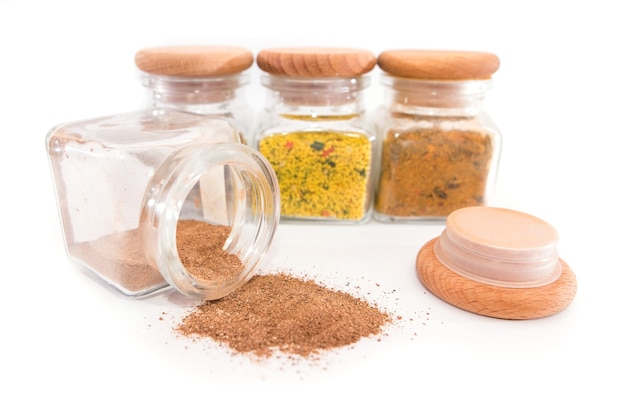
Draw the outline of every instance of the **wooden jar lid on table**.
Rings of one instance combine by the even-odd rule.
[[[418,278],[430,292],[451,305],[476,314],[503,319],[530,319],[550,316],[563,310],[572,302],[577,290],[576,278],[570,267],[559,257],[557,249],[558,234],[552,226],[537,217],[509,209],[477,206],[460,209],[453,212],[446,218],[446,227],[440,236],[429,241],[419,250],[416,261]]]

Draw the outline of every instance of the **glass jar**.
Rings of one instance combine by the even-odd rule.
[[[257,56],[257,64],[264,73],[260,76],[267,93],[265,107],[262,111],[254,138],[256,148],[268,159],[277,175],[281,194],[281,220],[296,221],[325,221],[343,223],[364,223],[371,217],[375,131],[374,126],[365,114],[364,93],[370,82],[367,73],[375,67],[376,57],[367,50],[331,48],[286,48],[261,50]]]
[[[374,209],[374,218],[383,222],[433,220],[445,219],[454,210],[469,206],[482,206],[488,204],[494,189],[501,146],[501,134],[483,107],[484,94],[492,87],[492,74],[500,67],[497,55],[482,52],[411,50],[390,50],[381,52],[377,63],[382,70],[381,82],[384,87],[383,105],[377,118],[378,130],[382,143],[382,153]]]
[[[252,277],[272,242],[280,213],[280,203],[277,179],[269,163],[261,154],[241,142],[241,133],[226,120],[178,110],[169,105],[144,110],[61,124],[52,128],[45,139],[68,257],[88,273],[102,279],[126,295],[136,297],[148,295],[170,286],[191,298],[218,299],[238,288]],[[181,233],[184,229],[198,245],[191,257],[182,257]],[[183,82],[169,86],[186,86]]]
[[[198,46],[168,46],[145,48],[138,51],[135,55],[135,63],[140,72],[141,81],[151,94],[152,106],[159,108],[171,108],[207,116],[224,118],[240,132],[242,142],[246,143],[252,132],[254,110],[246,98],[246,87],[251,79],[248,70],[254,62],[254,54],[244,47],[228,46],[196,45]]]

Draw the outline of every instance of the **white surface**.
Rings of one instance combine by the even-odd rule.
[[[616,2],[527,2],[518,5],[498,1],[382,2],[376,8],[357,2],[266,2],[117,1],[100,2],[0,0],[0,119],[4,131],[0,182],[3,193],[1,212],[4,274],[0,321],[3,334],[0,350],[0,416],[246,416],[475,416],[488,417],[535,416],[624,417],[624,291],[624,168],[625,26]],[[356,46],[377,52],[389,48],[437,48],[486,50],[499,54],[502,63],[486,105],[503,133],[504,143],[497,204],[531,213],[553,224],[562,235],[558,250],[578,276],[579,292],[570,307],[554,317],[531,321],[503,321],[465,313],[436,299],[418,283],[412,266],[419,247],[440,232],[440,225],[328,227],[281,226],[268,261],[272,266],[292,267],[366,294],[373,301],[391,307],[412,321],[376,341],[333,352],[315,364],[281,360],[258,364],[207,343],[198,345],[174,336],[170,328],[186,302],[172,293],[140,301],[127,300],[73,269],[65,256],[44,147],[44,135],[56,123],[136,109],[145,98],[133,65],[133,53],[143,46],[188,42],[244,45],[256,51],[264,47],[300,45]],[[377,99],[375,82],[371,98]]]

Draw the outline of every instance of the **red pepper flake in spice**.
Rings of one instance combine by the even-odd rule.
[[[280,188],[281,200],[281,215],[288,218],[330,218],[341,220],[357,221],[363,219],[368,213],[370,201],[369,194],[372,154],[371,139],[362,133],[352,133],[325,131],[304,131],[298,132],[272,134],[260,140],[258,149],[270,162],[277,176]],[[319,216],[323,213],[328,215]]]

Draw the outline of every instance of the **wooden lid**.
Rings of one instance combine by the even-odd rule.
[[[502,287],[482,283],[469,279],[454,272],[447,268],[439,261],[434,252],[434,245],[439,238],[434,238],[425,244],[418,253],[416,260],[416,268],[419,279],[429,291],[442,300],[456,307],[476,314],[503,319],[535,319],[549,316],[558,313],[567,307],[574,298],[577,290],[576,278],[572,270],[563,260],[559,260],[562,270],[561,275],[554,281],[541,287],[518,288]]]
[[[273,75],[297,77],[314,77],[318,78],[331,77],[353,77],[362,75],[372,70],[376,64],[376,57],[372,52],[360,49],[342,48],[279,48],[261,50],[258,54],[256,59],[258,67],[268,73]]]
[[[235,74],[250,68],[254,61],[253,53],[246,48],[227,46],[164,46],[143,49],[138,51],[135,56],[135,64],[141,70],[148,73],[160,75],[190,77],[219,76]]]
[[[494,54],[485,52],[430,50],[389,50],[381,52],[378,58],[378,66],[387,73],[394,76],[430,80],[461,80],[490,78],[492,74],[496,72],[500,64],[498,56]]]
[[[554,281],[561,272],[557,247],[559,235],[555,228],[544,220],[529,214],[506,208],[483,206],[471,206],[456,210],[447,216],[445,229],[441,234],[436,251],[439,260],[450,269],[464,276],[483,283],[506,287],[535,287]]]

